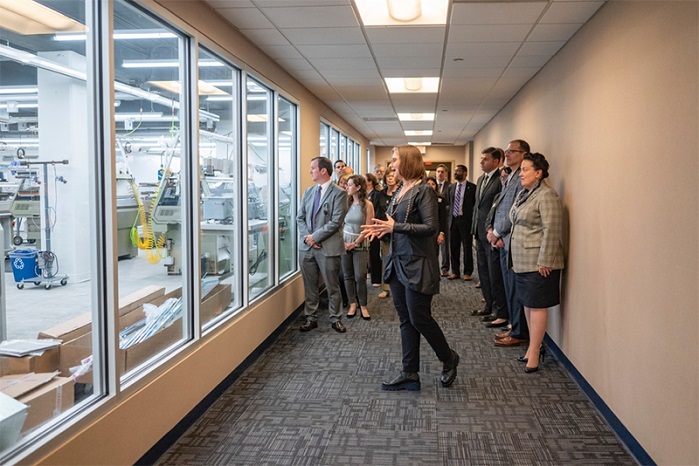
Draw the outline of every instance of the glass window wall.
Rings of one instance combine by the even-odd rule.
[[[278,231],[279,277],[283,278],[297,269],[297,244],[296,240],[297,232],[295,219],[297,194],[296,190],[297,168],[298,163],[297,152],[297,106],[282,97],[278,97],[278,133],[277,137],[278,153],[278,168],[277,172],[278,182],[278,209],[279,227]]]
[[[272,285],[273,276],[270,272],[269,250],[270,240],[269,216],[270,208],[270,162],[272,154],[272,91],[265,86],[252,78],[248,78],[246,83],[247,121],[247,194],[248,216],[248,261],[249,295],[251,300],[258,296]]]
[[[320,124],[320,156],[325,157],[329,157],[329,135],[330,127],[326,124],[321,121]]]
[[[241,148],[240,127],[239,70],[226,64],[224,60],[199,46],[198,61],[199,129],[199,173],[201,194],[200,209],[201,264],[202,272],[200,315],[201,324],[205,326],[240,306],[241,300],[240,251],[242,219],[240,205],[241,180],[240,157]],[[216,62],[221,66],[207,66]]]

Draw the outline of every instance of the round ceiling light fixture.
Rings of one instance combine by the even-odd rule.
[[[413,21],[422,15],[421,0],[386,0],[389,15],[397,21],[404,22]]]

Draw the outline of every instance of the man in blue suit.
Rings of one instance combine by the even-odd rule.
[[[299,232],[299,263],[304,282],[305,300],[304,314],[306,319],[300,330],[304,332],[317,328],[317,313],[319,302],[319,279],[322,275],[328,295],[330,320],[333,329],[341,334],[347,331],[341,320],[342,310],[339,278],[341,267],[341,257],[345,252],[342,227],[348,206],[347,193],[331,181],[333,163],[326,157],[317,157],[311,160],[310,174],[315,185],[305,190],[297,215],[297,224]]]
[[[448,189],[449,208],[448,223],[450,248],[451,274],[447,277],[450,281],[461,277],[461,257],[463,257],[463,278],[468,281],[472,280],[473,267],[473,237],[471,233],[471,226],[475,199],[476,185],[467,181],[468,169],[463,165],[457,165],[454,171],[454,183],[450,185]]]

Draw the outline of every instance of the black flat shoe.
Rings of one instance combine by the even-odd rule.
[[[421,387],[418,373],[409,373],[401,371],[396,377],[389,381],[382,382],[381,386],[382,390],[389,391],[398,391],[402,390],[415,391],[419,391]]]
[[[452,385],[456,377],[457,373],[457,368],[460,359],[458,354],[452,350],[452,360],[448,363],[444,363],[442,373],[440,379],[441,385],[444,387],[448,387]]]

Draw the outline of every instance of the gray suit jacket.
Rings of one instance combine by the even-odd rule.
[[[347,193],[332,182],[321,199],[315,219],[314,228],[311,228],[312,210],[316,184],[305,191],[297,213],[297,223],[299,234],[298,249],[303,252],[307,251],[311,248],[303,242],[306,235],[312,234],[314,240],[321,245],[321,252],[326,256],[337,256],[346,254],[345,250],[342,232],[342,227],[348,207]]]
[[[513,175],[508,184],[502,188],[501,192],[496,198],[486,221],[486,232],[489,228],[493,228],[503,239],[507,246],[509,243],[509,237],[512,225],[510,218],[510,210],[518,193],[522,188],[521,181],[519,177],[520,170],[518,169]]]
[[[542,181],[539,188],[532,192],[525,202],[519,206],[511,208],[511,216],[513,223],[510,248],[513,269],[516,273],[537,272],[539,265],[559,269],[564,268],[564,260],[561,242],[563,226],[563,217],[561,201],[555,190]]]

